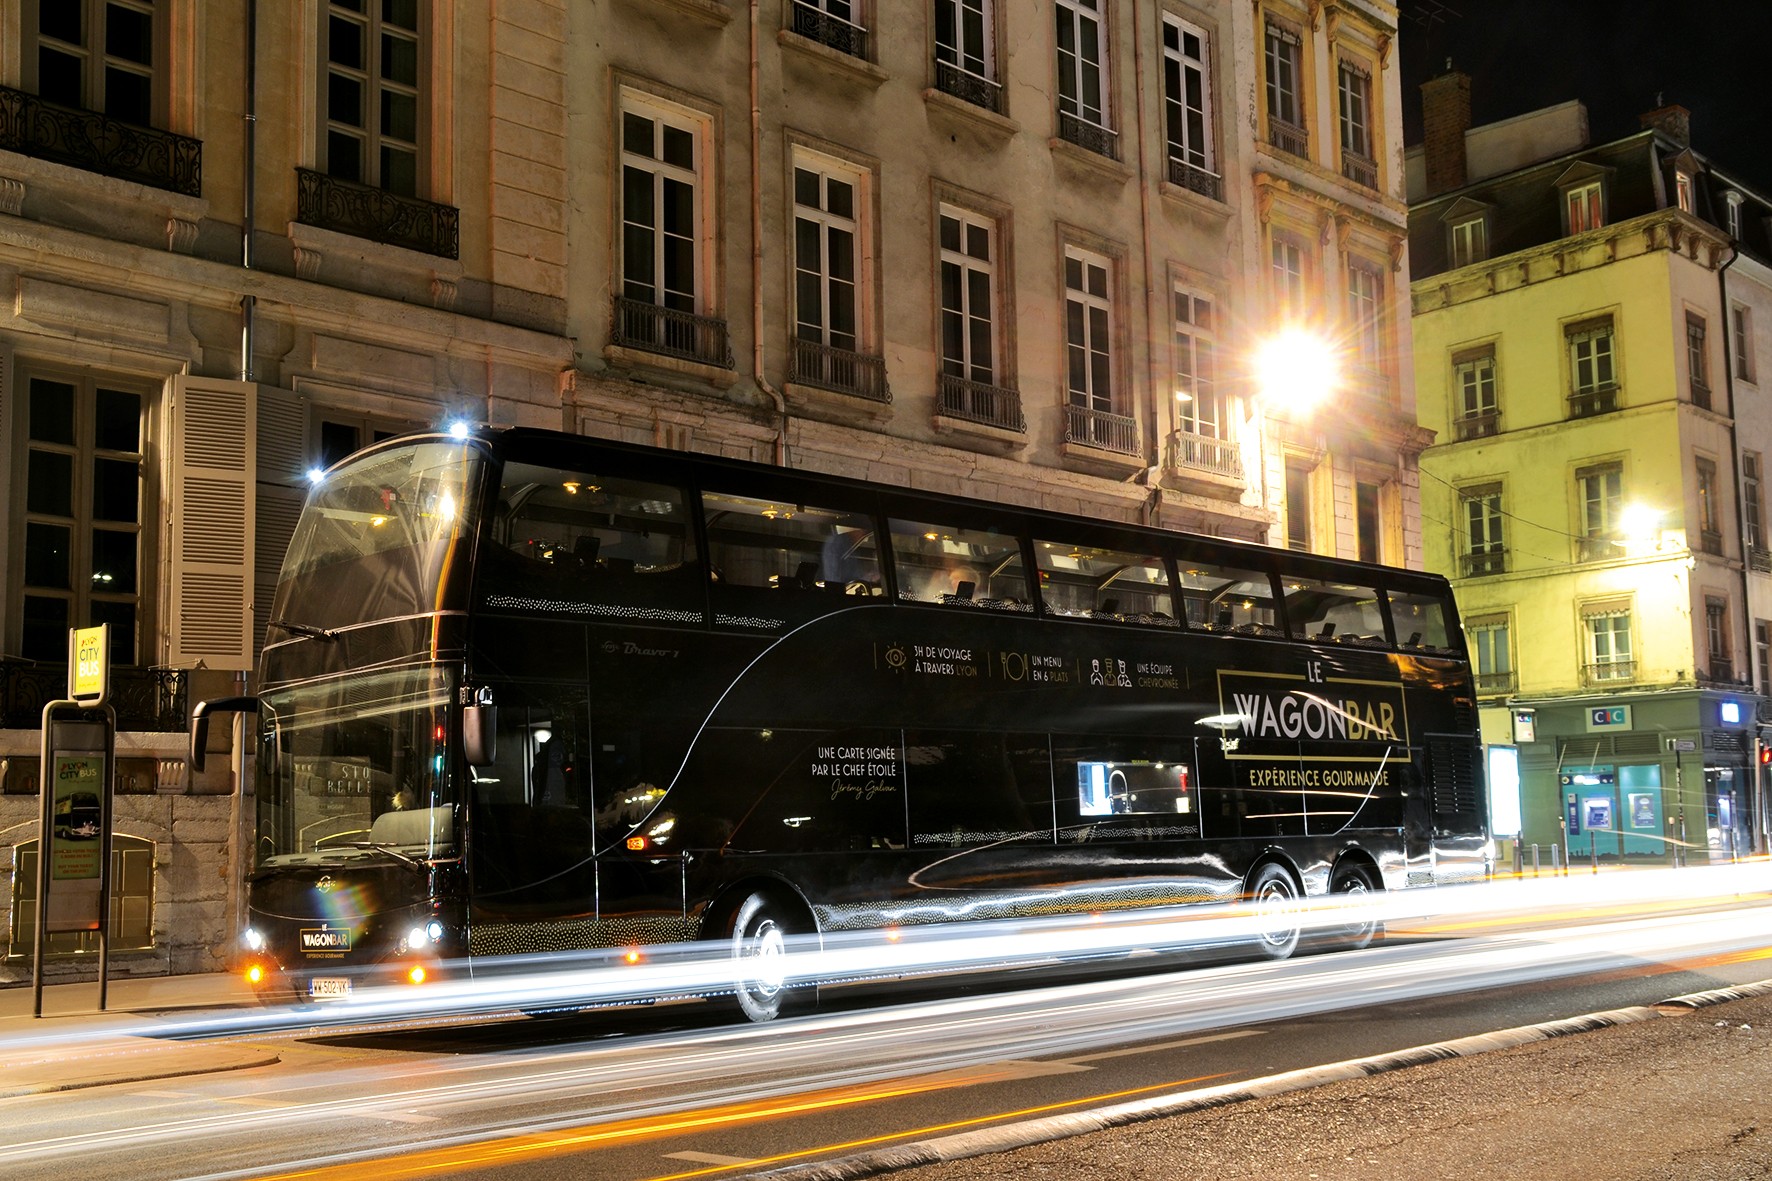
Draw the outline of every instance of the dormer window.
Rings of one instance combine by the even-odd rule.
[[[1486,219],[1480,216],[1454,223],[1451,227],[1451,263],[1454,268],[1462,267],[1485,261],[1488,256],[1486,237]]]
[[[1731,189],[1724,192],[1724,207],[1725,229],[1732,238],[1740,239],[1741,235],[1741,205],[1744,198],[1739,191]]]
[[[1568,234],[1573,235],[1596,229],[1603,225],[1602,185],[1598,180],[1570,187],[1565,192],[1565,207]]]
[[[1693,212],[1693,186],[1691,174],[1683,170],[1676,170],[1675,175],[1675,192],[1677,205],[1680,210],[1689,214]]]

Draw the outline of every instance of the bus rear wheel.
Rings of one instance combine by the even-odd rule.
[[[1257,946],[1263,958],[1279,961],[1289,958],[1297,949],[1301,936],[1298,889],[1291,875],[1280,865],[1270,862],[1257,868],[1251,877],[1247,893],[1258,920]]]
[[[1329,890],[1332,895],[1342,896],[1342,900],[1356,907],[1368,901],[1377,889],[1371,871],[1363,865],[1338,866],[1331,878]],[[1346,924],[1329,928],[1329,946],[1339,950],[1358,950],[1370,946],[1382,931],[1382,923],[1374,917],[1358,916]]]
[[[785,975],[790,938],[799,932],[788,911],[766,893],[755,892],[748,895],[733,914],[729,930],[729,946],[734,969],[734,1000],[740,1012],[751,1022],[769,1022],[789,1010],[804,992],[789,986]]]

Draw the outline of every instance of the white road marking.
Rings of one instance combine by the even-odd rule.
[[[756,1164],[755,1159],[689,1151],[663,1154],[664,1159],[671,1159],[694,1163],[740,1166]]]

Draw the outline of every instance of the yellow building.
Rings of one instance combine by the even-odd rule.
[[[1747,327],[1725,274],[1748,244],[1725,215],[1749,195],[1691,150],[1683,108],[1652,111],[1638,135],[1591,145],[1583,107],[1575,102],[1484,127],[1468,128],[1468,79],[1451,73],[1424,85],[1426,142],[1413,159],[1410,224],[1415,363],[1420,421],[1437,440],[1422,456],[1425,564],[1452,577],[1478,668],[1486,738],[1518,749],[1525,845],[1556,846],[1575,858],[1725,857],[1763,843],[1755,720],[1767,686],[1749,668],[1750,621],[1763,630],[1765,549],[1758,486],[1753,390],[1736,376]]]

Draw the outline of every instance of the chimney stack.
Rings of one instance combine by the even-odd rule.
[[[1446,72],[1422,84],[1425,175],[1427,193],[1431,195],[1461,187],[1468,182],[1464,135],[1470,126],[1470,77],[1453,69],[1448,59]]]
[[[1665,105],[1640,116],[1640,123],[1645,128],[1651,128],[1669,137],[1681,148],[1690,147],[1690,113],[1688,109],[1678,104]]]

